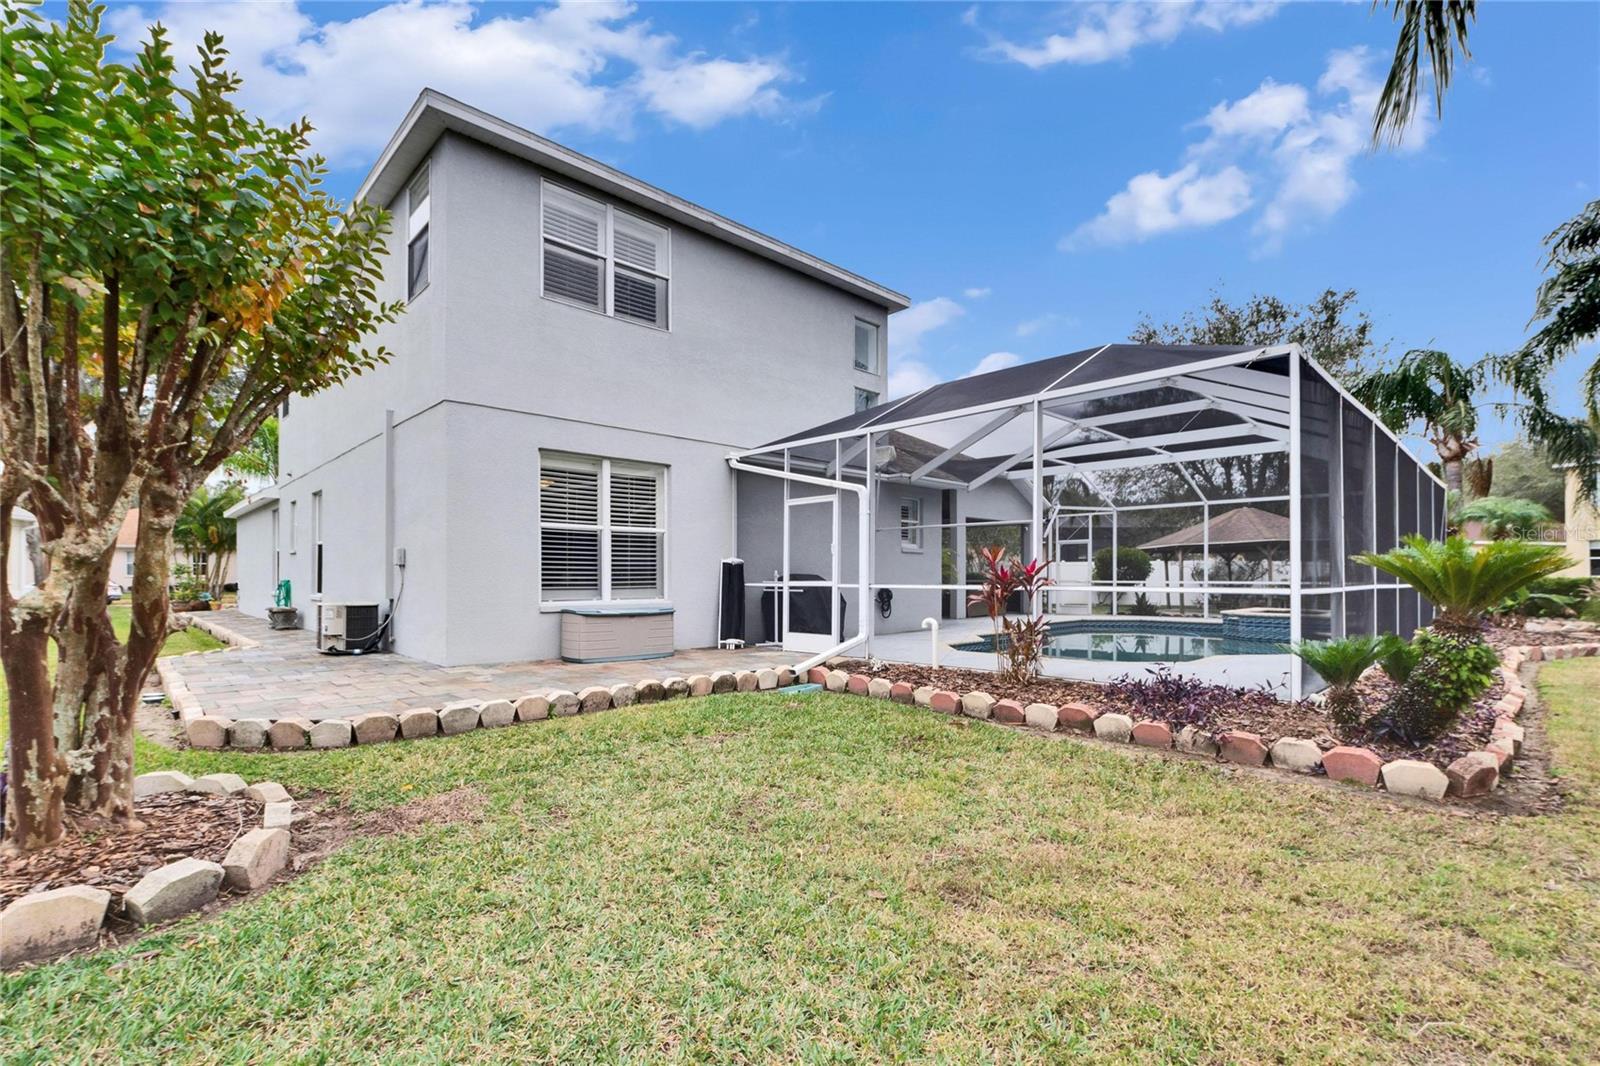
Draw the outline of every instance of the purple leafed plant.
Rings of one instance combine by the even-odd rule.
[[[1214,724],[1220,714],[1252,696],[1249,690],[1205,682],[1173,673],[1168,666],[1155,666],[1141,679],[1126,674],[1107,683],[1105,690],[1108,701],[1119,705],[1135,718],[1155,718],[1174,725],[1192,725],[1203,727]]]

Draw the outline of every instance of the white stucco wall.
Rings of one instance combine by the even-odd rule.
[[[430,281],[399,320],[373,338],[391,350],[391,362],[322,395],[293,399],[280,428],[280,566],[309,625],[314,617],[311,535],[312,493],[323,493],[324,599],[380,601],[392,560],[385,551],[383,413],[394,411],[394,543],[408,558],[394,630],[397,651],[450,665],[556,656],[560,615],[539,610],[538,455],[543,448],[668,466],[666,572],[678,646],[705,646],[715,641],[718,564],[730,548],[731,480],[725,454],[850,412],[856,387],[885,391],[885,373],[865,374],[853,368],[855,319],[880,325],[880,368],[886,364],[886,309],[680,226],[671,226],[670,330],[660,330],[541,297],[540,172],[535,166],[449,133],[436,144],[430,162]],[[240,527],[241,608],[259,614],[271,603],[270,523],[252,513]],[[390,206],[397,219],[380,299],[403,298],[405,192]]]

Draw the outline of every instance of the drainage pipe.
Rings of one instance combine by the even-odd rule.
[[[870,608],[867,559],[870,551],[871,514],[866,487],[849,482],[750,465],[730,455],[727,460],[731,469],[774,478],[855,493],[858,498],[858,633],[841,643],[795,665],[794,669],[802,676],[811,668],[864,642],[867,637],[867,616]],[[787,577],[785,573],[784,588],[780,591],[779,618],[787,611]],[[830,588],[830,596],[836,595],[836,590]]]
[[[931,668],[935,670],[939,668],[939,630],[940,624],[938,620],[932,617],[925,617],[920,624],[923,629],[931,629],[931,658],[930,662]]]

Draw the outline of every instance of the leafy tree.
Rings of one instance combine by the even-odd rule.
[[[1551,513],[1541,504],[1513,497],[1487,496],[1465,503],[1456,510],[1455,519],[1458,523],[1477,522],[1481,524],[1485,535],[1490,539],[1498,540],[1519,535],[1522,531],[1531,530],[1552,520]]]
[[[1463,461],[1478,447],[1476,438],[1478,414],[1475,396],[1478,377],[1473,368],[1462,366],[1441,350],[1415,349],[1407,352],[1393,368],[1375,370],[1359,378],[1351,392],[1397,434],[1407,433],[1418,425],[1437,451],[1448,490],[1458,494],[1463,490]]]
[[[1541,444],[1518,438],[1500,445],[1489,458],[1493,461],[1492,485],[1498,494],[1530,500],[1543,506],[1554,515],[1561,513],[1564,507],[1564,478]]]
[[[227,517],[226,511],[244,498],[244,490],[240,485],[229,483],[214,493],[207,485],[200,485],[185,504],[174,526],[173,537],[175,542],[186,549],[192,557],[205,554],[208,568],[203,576],[213,600],[221,598],[229,564],[237,549],[236,519]]]
[[[275,480],[278,474],[279,422],[275,415],[266,419],[247,443],[224,462],[224,469],[236,475],[253,476]]]
[[[1326,708],[1334,723],[1347,727],[1358,724],[1360,716],[1360,700],[1355,688],[1362,675],[1382,657],[1386,647],[1383,636],[1363,635],[1323,641],[1303,641],[1288,648],[1327,683]]]
[[[1374,114],[1373,143],[1399,143],[1409,125],[1416,107],[1418,85],[1424,61],[1431,72],[1436,113],[1442,116],[1443,100],[1451,79],[1457,50],[1467,59],[1471,58],[1468,42],[1469,27],[1475,19],[1476,0],[1382,0],[1383,5],[1392,9],[1394,17],[1401,25],[1391,66]]]
[[[1177,320],[1158,324],[1147,315],[1141,317],[1130,335],[1131,343],[1262,346],[1297,343],[1328,372],[1347,384],[1358,377],[1362,368],[1380,359],[1386,346],[1376,344],[1369,315],[1357,306],[1358,296],[1354,290],[1339,291],[1329,288],[1305,304],[1294,304],[1271,295],[1254,294],[1238,304],[1230,304],[1220,292],[1213,292],[1208,302],[1197,311],[1186,312]]]
[[[132,818],[133,723],[142,688],[170,628],[167,593],[172,537],[184,503],[209,474],[253,437],[284,397],[332,386],[388,357],[360,344],[401,309],[375,299],[388,218],[374,205],[342,206],[322,188],[324,162],[307,151],[308,123],[276,128],[246,115],[233,101],[240,81],[226,70],[221,37],[208,33],[182,89],[164,29],[157,26],[128,64],[108,62],[100,8],[74,0],[58,21],[45,20],[34,5],[4,5],[0,83],[0,397],[0,529],[18,505],[36,514],[50,567],[45,582],[19,598],[0,587],[0,656],[9,690],[8,849],[36,849],[58,840],[67,800],[118,822]],[[136,500],[140,515],[131,591],[132,630],[124,642],[114,634],[104,597],[117,530]],[[45,652],[53,640],[60,662],[52,678]]]
[[[1547,276],[1537,292],[1533,322],[1541,324],[1519,351],[1487,359],[1487,371],[1496,379],[1512,387],[1518,399],[1510,406],[1525,437],[1540,444],[1554,464],[1575,467],[1582,499],[1592,499],[1600,470],[1600,356],[1585,369],[1580,380],[1580,395],[1585,417],[1575,418],[1559,414],[1550,391],[1550,377],[1560,363],[1600,337],[1600,200],[1590,202],[1580,214],[1547,236]]]
[[[1370,317],[1359,307],[1356,291],[1327,289],[1305,304],[1295,304],[1270,295],[1254,294],[1235,305],[1215,290],[1205,305],[1172,321],[1157,323],[1148,315],[1142,316],[1129,336],[1131,343],[1264,346],[1297,343],[1331,375],[1349,386],[1364,367],[1375,364],[1387,346],[1375,342]],[[1216,499],[1280,495],[1288,492],[1288,466],[1282,454],[1223,457],[1186,463],[1185,469],[1208,497]],[[1099,477],[1120,492],[1137,498],[1154,478],[1170,477],[1176,489],[1185,486],[1174,472],[1140,471],[1105,471]],[[1182,494],[1192,499],[1192,492],[1184,488]]]

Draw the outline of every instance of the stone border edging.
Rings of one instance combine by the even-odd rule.
[[[160,771],[135,776],[134,797],[180,792],[223,794],[240,793],[265,805],[261,826],[239,835],[220,863],[189,857],[175,860],[147,873],[120,897],[122,913],[140,927],[166,922],[196,911],[215,900],[223,884],[246,893],[266,884],[289,864],[294,804],[286,789],[275,781],[248,785],[240,775],[216,772],[196,779],[179,771]],[[70,885],[20,896],[0,911],[0,969],[9,969],[25,962],[49,960],[67,952],[96,945],[113,899],[113,891],[89,885]]]
[[[350,718],[330,718],[314,721],[300,714],[277,719],[252,718],[234,719],[202,714],[198,702],[175,673],[161,672],[169,697],[183,718],[185,735],[192,748],[211,750],[227,748],[239,751],[329,749],[466,733],[481,728],[494,728],[667,700],[733,692],[774,691],[801,683],[794,667],[765,668],[644,680],[607,686],[589,686],[577,692],[561,689],[481,701],[457,701],[441,708],[419,707],[397,712],[370,712]]]
[[[1076,731],[1107,740],[1213,758],[1240,765],[1312,775],[1320,768],[1330,779],[1439,802],[1448,795],[1460,799],[1481,798],[1497,788],[1501,775],[1521,752],[1524,730],[1516,721],[1528,694],[1517,673],[1522,663],[1600,655],[1600,643],[1512,646],[1501,652],[1499,669],[1506,692],[1496,704],[1497,718],[1487,747],[1465,754],[1443,769],[1430,762],[1412,759],[1383,760],[1373,749],[1341,745],[1325,751],[1312,739],[1283,737],[1268,745],[1260,735],[1238,729],[1212,734],[1191,725],[1174,734],[1170,723],[1152,719],[1136,722],[1125,714],[1103,712],[1085,703],[1026,705],[976,690],[964,694],[821,666],[808,670],[807,680],[835,693],[847,693],[920,706],[945,714],[1046,731]]]

